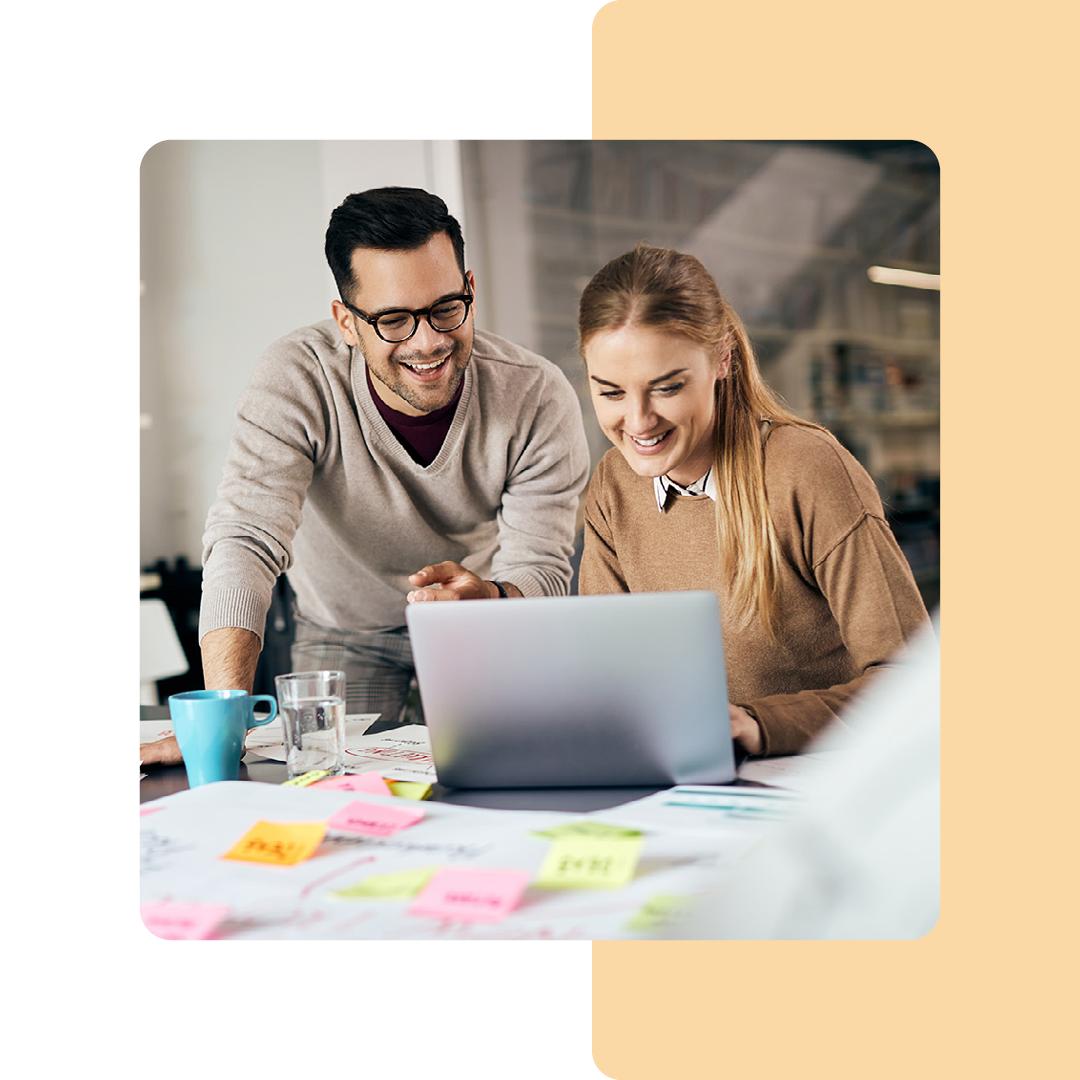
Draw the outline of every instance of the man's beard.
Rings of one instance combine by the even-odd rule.
[[[378,367],[369,361],[361,345],[360,350],[373,377],[414,408],[425,414],[433,412],[448,405],[453,399],[462,380],[471,351],[461,360],[466,345],[456,340],[445,354],[426,355],[419,353],[399,353],[392,359],[387,359]],[[443,373],[439,388],[442,392],[435,399],[422,386],[411,382],[407,376],[400,374],[398,369],[400,364],[429,364],[437,360],[444,360],[449,370]]]

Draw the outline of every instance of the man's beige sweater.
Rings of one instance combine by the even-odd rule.
[[[478,330],[454,419],[437,457],[426,467],[416,463],[379,414],[368,387],[363,357],[344,343],[333,321],[327,320],[280,338],[263,355],[240,402],[223,478],[206,527],[200,637],[220,627],[241,627],[262,635],[275,579],[287,570],[301,613],[323,626],[358,631],[404,628],[408,576],[428,564],[452,559],[480,575],[512,583],[526,596],[565,594],[569,588],[576,510],[588,472],[588,453],[578,400],[566,377],[553,363],[494,335]]]

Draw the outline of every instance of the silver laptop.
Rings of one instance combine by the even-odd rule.
[[[735,775],[718,604],[714,593],[696,591],[411,604],[406,611],[421,698],[439,781],[450,788],[496,788],[666,785],[729,782]]]

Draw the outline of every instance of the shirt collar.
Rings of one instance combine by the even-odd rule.
[[[715,502],[717,498],[714,478],[711,468],[704,476],[689,486],[682,486],[665,475],[654,478],[654,492],[659,512],[664,512],[670,491],[674,490],[677,494],[687,496],[707,496]]]

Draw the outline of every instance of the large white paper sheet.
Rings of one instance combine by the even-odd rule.
[[[751,780],[795,791],[808,792],[816,788],[822,775],[827,775],[833,764],[839,760],[845,751],[824,751],[746,761],[739,767],[737,775],[740,779]]]
[[[604,812],[604,820],[644,829],[705,831],[726,834],[728,850],[743,850],[774,825],[787,819],[802,800],[796,794],[776,789],[729,786],[702,786],[684,785],[664,790]]]
[[[422,725],[408,725],[371,735],[364,734],[379,714],[346,716],[346,731],[345,772],[351,774],[373,771],[388,779],[434,783],[436,776],[427,728]],[[271,760],[286,761],[283,731],[280,722],[276,721],[250,733],[246,744],[249,750]]]
[[[228,904],[231,911],[218,936],[249,939],[317,938],[452,939],[603,939],[648,937],[650,933],[627,928],[634,915],[658,895],[700,897],[712,891],[762,827],[760,822],[742,822],[736,831],[700,823],[692,829],[644,824],[642,853],[633,881],[618,889],[566,890],[527,889],[519,907],[499,923],[490,925],[408,915],[408,900],[342,900],[329,895],[368,877],[433,866],[521,869],[536,873],[548,851],[549,840],[531,834],[569,821],[585,819],[617,823],[619,808],[588,815],[547,812],[503,811],[424,802],[424,820],[388,838],[330,836],[311,859],[290,867],[241,862],[221,858],[259,819],[279,822],[323,820],[356,797],[355,793],[240,782],[204,785],[142,805],[157,811],[141,817],[142,900],[146,903],[166,899]],[[391,796],[363,796],[367,801],[395,803]]]

